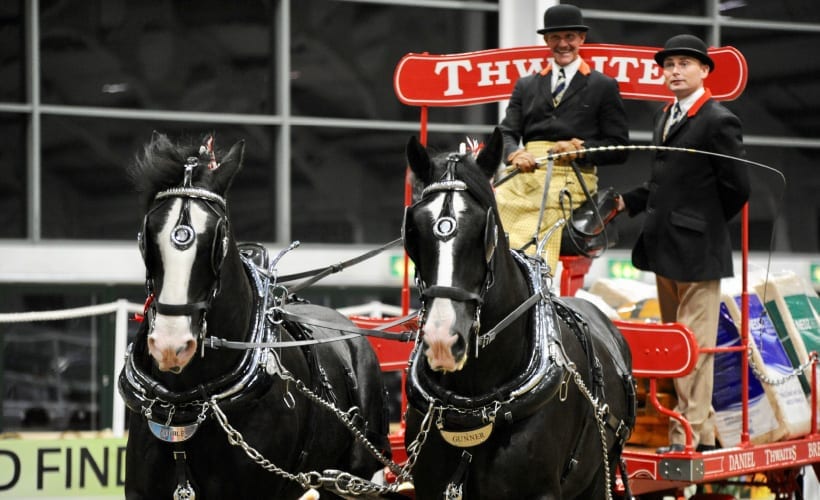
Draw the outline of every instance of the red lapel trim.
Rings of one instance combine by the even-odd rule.
[[[581,63],[577,71],[585,76],[591,74],[591,69],[587,63],[581,58]],[[551,62],[545,68],[540,71],[540,76],[546,76],[551,70],[552,67]]]
[[[699,110],[712,96],[711,91],[707,88],[705,88],[705,92],[701,96],[690,108],[687,113],[687,117],[691,117],[695,115]],[[668,111],[669,109],[675,101],[673,100],[665,105],[663,109],[664,112]]]
[[[712,96],[710,91],[707,87],[703,94],[690,108],[687,113],[687,117],[691,117],[695,115],[699,110]]]

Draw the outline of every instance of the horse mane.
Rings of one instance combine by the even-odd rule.
[[[207,155],[199,153],[201,142],[191,137],[187,137],[174,142],[166,135],[155,131],[151,139],[135,157],[131,164],[127,168],[126,172],[135,189],[139,193],[142,205],[147,208],[151,203],[158,192],[174,187],[181,186],[184,179],[184,167],[189,157],[199,157],[199,165],[206,165],[209,160]],[[196,168],[193,173],[192,182],[200,187],[209,188],[208,177],[205,173],[208,168]],[[215,151],[218,158],[223,155],[225,151]]]

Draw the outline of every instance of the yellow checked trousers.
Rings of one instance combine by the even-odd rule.
[[[503,227],[508,234],[511,248],[520,249],[532,241],[536,230],[546,178],[547,169],[545,165],[530,173],[521,173],[496,188],[496,198]],[[576,208],[587,199],[572,168],[565,162],[556,162],[553,167],[546,203],[538,237],[539,242],[554,224],[564,216],[560,203],[560,192],[565,188],[572,194],[572,209]],[[553,273],[555,273],[560,251],[562,229],[554,231],[544,248],[544,258]],[[547,141],[531,141],[526,144],[525,148],[537,158],[546,156],[554,143]],[[598,179],[595,173],[584,172],[582,175],[590,193],[596,192]],[[525,249],[527,254],[536,254],[536,242]],[[564,198],[564,204],[568,206],[568,199]]]

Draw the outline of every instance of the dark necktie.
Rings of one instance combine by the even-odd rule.
[[[667,136],[669,131],[675,123],[679,121],[682,116],[682,111],[678,102],[676,102],[673,108],[671,115],[667,121],[664,130],[663,139],[665,140]]]
[[[552,93],[553,101],[554,106],[557,106],[561,99],[566,89],[566,77],[565,72],[563,68],[561,68],[558,73],[557,81]]]

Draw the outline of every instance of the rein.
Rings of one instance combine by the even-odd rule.
[[[415,336],[414,332],[408,331],[397,334],[383,331],[395,326],[400,325],[415,318],[416,314],[407,315],[373,329],[364,329],[350,326],[342,327],[335,323],[293,313],[275,307],[273,310],[268,312],[268,319],[276,324],[286,321],[296,322],[305,325],[314,326],[344,333],[338,337],[323,339],[314,339],[294,341],[242,342],[228,340],[216,337],[210,337],[206,346],[214,349],[223,348],[234,349],[275,348],[281,348],[298,347],[340,341],[362,336],[367,336],[406,342],[413,340]],[[274,315],[276,319],[271,319]]]
[[[280,283],[293,281],[305,278],[311,278],[295,285],[290,289],[292,293],[306,288],[331,274],[340,272],[350,266],[357,264],[374,256],[392,247],[402,243],[402,238],[398,238],[385,244],[380,247],[348,260],[320,268],[293,274],[279,276],[275,279]],[[297,246],[300,244],[297,240],[293,247]]]

